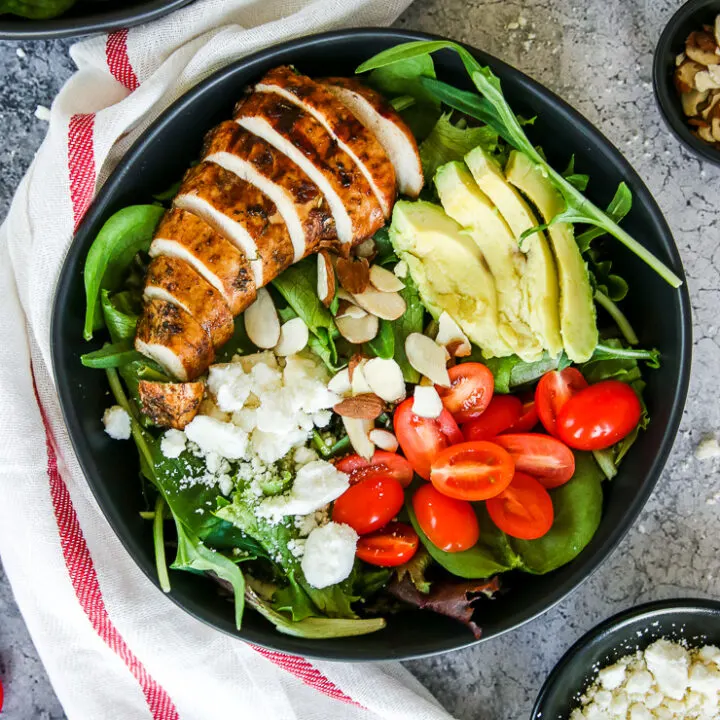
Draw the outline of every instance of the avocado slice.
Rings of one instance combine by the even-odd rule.
[[[466,166],[462,162],[452,161],[439,168],[434,179],[441,202],[447,214],[462,226],[480,249],[494,278],[498,296],[499,330],[502,337],[519,357],[526,362],[533,362],[542,356],[543,348],[530,327],[527,306],[523,299],[526,295],[525,276],[526,256],[520,249],[508,226],[487,197],[478,187]]]
[[[499,333],[497,293],[494,280],[478,247],[463,231],[461,226],[448,216],[440,206],[424,201],[398,201],[394,208],[389,235],[396,252],[407,264],[425,306],[437,320],[444,310],[452,317],[471,341],[479,346],[486,357],[503,357],[511,355],[513,351]]]
[[[547,228],[557,267],[560,290],[560,321],[563,344],[568,357],[574,362],[585,362],[590,358],[598,342],[598,334],[593,293],[586,265],[574,237],[572,225],[565,223],[556,223]],[[506,169],[507,179],[534,204],[547,223],[566,206],[561,195],[528,156],[514,150],[510,155]]]
[[[555,263],[544,233],[539,232],[529,237],[523,245],[527,258],[525,277],[527,291],[525,299],[529,322],[541,344],[554,358],[563,350],[559,316],[559,287]],[[479,187],[491,200],[510,228],[518,243],[523,232],[539,224],[534,214],[513,186],[509,184],[495,160],[479,146],[465,156],[465,161]]]

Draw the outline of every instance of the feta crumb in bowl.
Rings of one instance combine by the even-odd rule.
[[[720,602],[689,599],[650,603],[621,613],[588,632],[562,658],[544,684],[531,715],[533,720],[718,720],[720,714]]]

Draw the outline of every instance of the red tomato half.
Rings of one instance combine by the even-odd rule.
[[[428,483],[417,490],[413,498],[413,508],[419,526],[431,542],[440,549],[446,552],[459,552],[474,546],[479,537],[479,525],[472,505],[467,501],[451,498],[441,493]]]
[[[351,486],[333,503],[332,518],[334,522],[346,524],[353,528],[361,536],[383,527],[400,511],[404,502],[404,495],[402,486],[393,478],[378,476],[364,479]]]
[[[365,478],[381,476],[391,477],[398,481],[405,488],[411,483],[413,476],[412,466],[405,458],[397,454],[381,450],[376,450],[371,460],[367,460],[359,455],[355,454],[349,455],[336,462],[337,469],[350,475],[351,485]]]
[[[466,440],[471,441],[489,440],[512,426],[519,421],[523,407],[522,402],[516,397],[509,395],[495,395],[483,414],[463,425],[461,429]]]
[[[436,419],[421,418],[412,412],[413,398],[408,398],[399,405],[395,411],[393,420],[395,433],[403,453],[416,473],[426,480],[429,480],[431,463],[442,450],[451,445],[463,441],[463,436],[456,422],[447,410],[443,410],[440,416]]]
[[[433,461],[431,471],[431,481],[434,487],[442,493],[453,498],[472,501],[480,501],[497,495],[509,485],[515,470],[515,466],[509,453],[497,444],[485,441],[475,441],[462,443],[446,448]]]
[[[362,560],[373,565],[383,567],[393,567],[401,565],[410,560],[417,551],[419,543],[418,535],[412,527],[404,523],[398,522],[390,522],[383,528],[368,535],[361,537],[357,546],[356,555]]]
[[[489,405],[493,396],[494,386],[494,378],[490,370],[482,363],[468,362],[454,366],[448,370],[451,383],[451,388],[436,387],[445,407],[453,416],[458,423],[465,422],[481,415]]]
[[[558,437],[556,426],[557,417],[564,404],[575,394],[589,386],[580,371],[574,368],[567,368],[561,371],[550,371],[541,378],[536,388],[535,395],[535,406],[540,420],[545,428],[551,435]]]
[[[507,432],[522,433],[531,431],[538,424],[539,419],[535,403],[534,396],[523,403],[520,418],[511,427],[507,429]]]
[[[517,434],[513,433],[496,437],[493,441],[503,448],[509,453],[513,460],[517,471],[526,473],[534,477],[547,489],[557,487],[572,479],[575,469],[575,458],[571,450],[562,442],[548,435],[536,433],[529,433]]]
[[[557,427],[560,438],[571,447],[581,450],[597,450],[606,448],[621,440],[633,431],[641,418],[642,410],[641,404],[635,391],[627,384],[614,380],[607,380],[595,384],[576,394],[562,409],[557,419]]]
[[[554,510],[549,493],[537,480],[523,473],[516,472],[512,482],[502,494],[486,502],[488,513],[496,526],[510,536],[520,539],[531,540],[539,538],[546,534],[552,526],[554,518]]]

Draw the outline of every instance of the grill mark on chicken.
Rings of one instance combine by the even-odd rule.
[[[203,382],[169,383],[141,380],[138,386],[138,390],[142,412],[147,416],[159,427],[168,427],[181,430],[191,421],[199,409],[203,396],[205,387]]]

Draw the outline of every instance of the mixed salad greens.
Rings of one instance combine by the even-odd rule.
[[[439,41],[407,43],[378,54],[357,69],[401,114],[418,141],[426,186],[419,200],[399,200],[391,224],[375,234],[368,255],[389,288],[403,299],[403,311],[394,319],[380,318],[372,339],[352,344],[339,329],[343,318],[353,318],[352,296],[338,287],[326,307],[318,294],[318,264],[313,256],[291,266],[272,282],[269,293],[281,323],[307,327],[306,344],[290,357],[257,350],[240,321],[210,370],[209,388],[198,417],[220,434],[228,416],[219,410],[220,372],[251,378],[263,373],[279,386],[314,387],[314,400],[304,400],[307,413],[327,413],[278,459],[201,452],[205,434],[160,429],[141,411],[140,382],[172,382],[164,368],[133,349],[150,243],[165,208],[161,202],[125,208],[108,220],[93,244],[85,265],[86,340],[104,326],[111,342],[81,358],[86,367],[104,369],[117,404],[127,413],[149,504],[142,514],[153,523],[158,577],[165,592],[172,586],[167,553],[172,547],[171,569],[209,574],[233,597],[238,629],[247,603],[285,633],[308,638],[342,637],[379,630],[388,615],[413,605],[454,617],[478,634],[483,599],[497,592],[503,572],[548,573],[573,560],[589,543],[601,522],[604,481],[610,480],[649,418],[642,401],[643,367],[658,368],[659,353],[638,348],[638,337],[618,304],[629,291],[625,280],[613,272],[605,235],[618,239],[676,288],[682,281],[618,224],[631,208],[631,192],[623,183],[605,212],[582,194],[590,179],[570,164],[558,172],[526,135],[534,120],[517,118],[505,100],[498,78],[460,45]],[[308,559],[313,536],[331,526],[351,528],[353,553],[341,581],[313,584]],[[331,462],[341,487],[319,510],[303,505],[300,486],[324,461]],[[458,53],[477,91],[461,90],[437,79],[431,54],[447,48]],[[501,234],[510,232],[517,247],[511,267],[483,231],[502,214]],[[487,277],[497,284],[500,301],[495,325],[485,319]],[[508,198],[513,184],[535,208],[526,218]],[[560,288],[541,284],[543,269],[556,264]],[[346,539],[338,534],[323,547],[327,556]],[[400,390],[387,391],[390,375],[399,372]],[[325,389],[336,398],[330,406],[316,404]],[[542,308],[554,301],[554,323]],[[234,413],[249,409],[243,397]],[[484,241],[486,260],[476,249]]]
[[[33,20],[50,19],[61,15],[71,8],[78,0],[0,0],[0,15],[6,14],[10,14]]]

